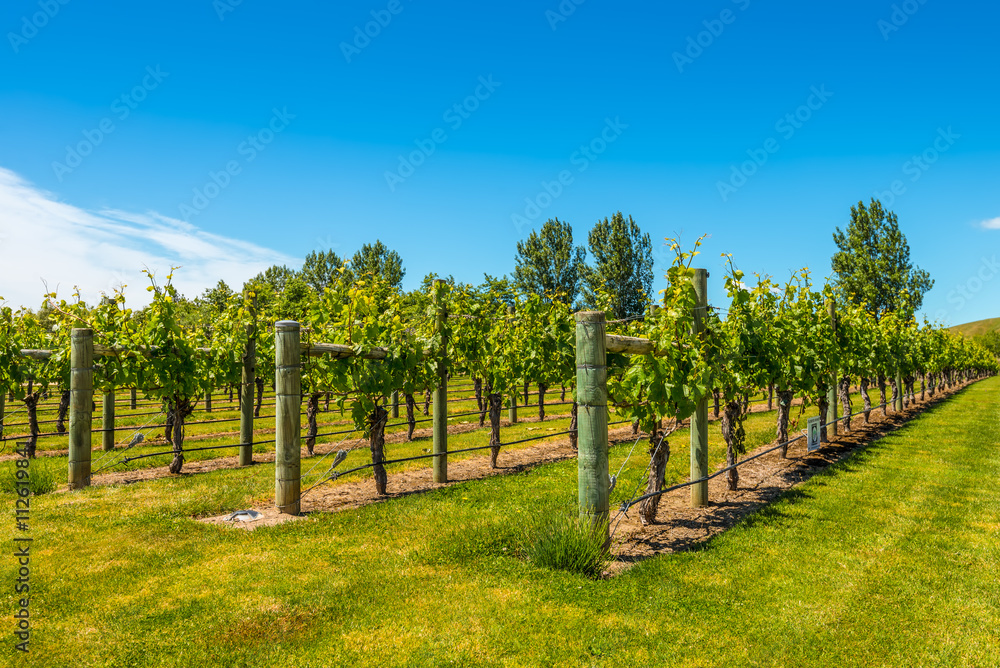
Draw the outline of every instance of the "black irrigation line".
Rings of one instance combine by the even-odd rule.
[[[196,448],[185,448],[180,451],[181,455],[188,452],[206,451],[222,449],[228,449],[241,447],[275,443],[275,440],[271,440],[218,446],[211,446]],[[153,457],[177,454],[174,450],[141,455],[134,457],[126,458],[117,463],[122,464],[141,459]]]
[[[561,432],[550,433],[506,443],[499,444],[501,447],[506,446],[514,445],[531,441],[574,433],[578,430],[572,429]]]
[[[449,399],[446,400],[447,403],[453,403],[469,401],[473,401],[477,398],[474,395],[469,397],[461,397]],[[486,395],[485,394],[481,396],[485,400]]]
[[[193,422],[185,422],[184,425],[216,424],[239,421],[241,418],[232,418],[228,419],[195,421]],[[98,433],[136,430],[138,425],[127,425],[113,428],[109,430],[102,429],[92,429],[90,433]],[[456,414],[447,414],[448,419],[477,416],[482,415],[479,410],[469,412]],[[30,433],[25,435],[9,436],[0,438],[0,442],[26,438],[30,438]],[[68,434],[67,430],[67,434],[47,433],[38,433],[39,438],[43,438],[55,436],[64,436]],[[409,421],[405,421],[397,423],[387,424],[386,427],[396,427],[409,425]],[[434,420],[432,417],[415,420],[414,424],[421,423]],[[342,434],[352,432],[333,432],[324,434],[317,434],[317,438],[321,436]],[[149,425],[148,429],[164,427],[166,422],[155,425]],[[573,402],[562,402],[564,403],[546,404],[546,406],[567,405]],[[258,420],[274,418],[274,415],[256,417]],[[124,417],[133,417],[131,416],[121,416]],[[7,426],[16,426],[14,425],[4,425]]]
[[[723,468],[710,475],[691,481],[672,486],[665,489],[647,494],[630,501],[623,502],[619,511],[623,513],[633,506],[647,499],[680,489],[711,480],[758,458],[787,446],[806,437],[806,433],[739,461],[732,465]],[[875,405],[870,409],[864,409],[849,415],[841,416],[835,420],[824,423],[820,427],[826,427],[875,409],[889,405],[886,403]]]
[[[464,413],[454,414],[448,414],[447,417],[448,419],[462,417],[477,416],[481,415],[482,412],[478,410],[472,411]]]
[[[158,414],[163,411],[149,411],[151,412],[139,413],[134,413],[126,415],[116,415],[116,418],[121,418],[140,417]],[[61,420],[55,419],[51,420],[41,420],[35,422],[39,425],[46,424],[54,424],[59,422]],[[23,423],[9,423],[4,425],[5,427],[24,426],[29,426],[30,422],[25,422]],[[67,418],[63,422],[68,423],[69,417],[67,414]],[[100,415],[100,410],[95,413]]]
[[[318,434],[313,438],[318,438],[326,436],[349,434],[359,430],[352,430],[332,432]],[[470,416],[477,416],[481,413],[478,411],[468,413],[448,415],[448,419]],[[409,426],[409,420],[395,423],[388,423],[382,428]],[[422,423],[432,421],[434,417],[428,417],[414,420],[414,424]],[[302,435],[303,438],[309,438],[308,434],[304,433]]]
[[[227,418],[196,421],[185,421],[184,426],[208,424],[216,424],[238,422],[242,418]],[[137,425],[128,425],[107,429],[92,429],[90,433],[99,433],[135,430]],[[480,411],[468,412],[470,413],[449,414],[448,419],[453,418],[480,415]],[[19,436],[3,437],[0,441],[13,440],[17,438],[30,438],[30,434]],[[39,438],[44,437],[66,435],[55,433],[38,433]],[[386,427],[392,427],[408,425],[408,421],[386,425]],[[253,418],[259,420],[276,418],[275,414]],[[348,432],[333,432],[326,434],[317,434],[316,438],[327,435],[335,435]],[[415,423],[431,421],[433,417],[416,420]],[[167,423],[162,423],[158,425],[153,425],[149,428],[163,427]],[[141,415],[155,415],[162,411],[157,411]],[[138,417],[139,415],[120,416],[124,417]],[[25,426],[25,425],[5,425],[3,426]]]
[[[505,447],[517,444],[573,433],[577,430],[568,430],[568,431],[551,434],[547,434],[511,442],[493,445],[479,446],[430,454],[390,460],[385,460],[375,463],[369,463],[355,468],[337,472],[330,476],[319,481],[300,494],[300,498],[313,489],[324,483],[352,473],[372,468],[379,463],[383,466],[444,456],[488,449]]]
[[[338,431],[333,432],[319,433],[312,437],[311,438],[318,438],[322,437],[339,435],[350,434],[360,430],[357,429],[352,429],[348,430]],[[310,438],[308,434],[305,433],[301,435],[301,438]]]

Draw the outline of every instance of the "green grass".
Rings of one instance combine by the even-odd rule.
[[[608,582],[533,565],[519,552],[527,529],[572,507],[576,492],[576,461],[564,461],[515,475],[470,482],[361,508],[248,532],[194,522],[190,517],[232,510],[254,498],[268,498],[273,488],[273,467],[264,466],[32,498],[32,603],[34,634],[29,656],[15,655],[9,633],[0,650],[0,664],[31,666],[241,666],[432,665],[935,666],[995,666],[1000,655],[1000,524],[1000,378],[975,384],[870,447],[818,475],[697,551],[653,558]],[[682,475],[687,458],[686,438],[676,434],[669,475]],[[17,567],[7,548],[0,560],[0,578],[11,584]],[[16,607],[12,588],[5,585],[1,605],[8,624]],[[764,439],[774,415],[750,418]],[[632,443],[613,448],[612,467],[616,471]],[[643,467],[642,443],[622,476]],[[9,522],[13,521],[13,496],[3,495]]]

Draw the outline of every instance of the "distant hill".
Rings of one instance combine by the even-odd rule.
[[[951,332],[960,333],[969,336],[975,336],[987,333],[993,331],[1000,331],[1000,318],[992,318],[950,327]]]

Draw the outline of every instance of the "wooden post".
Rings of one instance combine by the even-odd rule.
[[[276,336],[275,340],[276,430],[275,474],[275,503],[280,513],[295,515],[300,514],[301,469],[300,465],[301,451],[301,417],[300,413],[301,393],[301,335],[299,322],[291,321],[278,321],[275,326]],[[252,405],[251,394],[245,394],[243,403],[247,406]]]
[[[71,397],[70,410],[68,470],[68,483],[70,489],[79,489],[90,485],[91,469],[91,443],[93,384],[93,331],[89,329],[74,328],[71,333],[71,365],[70,388]]]
[[[518,423],[517,402],[518,392],[512,387],[509,399],[508,412],[508,420],[511,425]],[[507,310],[508,312],[508,317],[513,318],[515,315],[516,310],[513,305],[509,305]]]
[[[211,383],[206,383],[205,388],[205,409],[207,413],[212,413],[212,388]]]
[[[690,481],[706,477],[708,473],[708,397],[704,396],[699,401],[691,418],[690,439]],[[698,300],[692,331],[692,336],[700,338],[704,333],[708,302],[707,289],[708,270],[695,268],[694,285]],[[708,482],[691,485],[691,506],[696,508],[708,505]]]
[[[445,282],[438,278],[435,282],[435,293],[436,315],[435,330],[442,334],[442,349],[437,361],[438,384],[433,394],[433,438],[432,453],[439,456],[432,458],[433,482],[438,483],[444,483],[448,481],[447,467],[447,455],[442,453],[447,453],[447,430],[448,426],[447,415],[448,408],[447,399],[447,340],[444,334],[447,316],[446,306],[437,300],[440,285]]]
[[[4,424],[4,418],[6,398],[6,392],[0,392],[0,438],[4,437],[3,436]]]
[[[137,410],[137,389],[133,386],[130,390],[130,410]]]
[[[255,386],[256,358],[256,325],[249,323],[246,327],[247,340],[244,351],[241,381],[241,397],[252,397]],[[253,401],[245,400],[240,403],[240,443],[244,444],[239,449],[239,466],[250,466],[253,462],[253,452],[251,443],[254,439],[254,426]]]
[[[594,527],[604,526],[606,532],[609,515],[608,411],[607,406],[607,380],[605,330],[605,314],[601,311],[576,312],[576,338],[578,461],[578,494],[579,512],[581,519],[589,520]],[[608,534],[604,533],[605,545],[609,542]]]
[[[392,402],[392,409],[391,414],[392,418],[399,418],[399,408],[400,404],[399,399],[399,390],[393,391],[391,396]]]
[[[839,376],[839,370],[835,368],[832,371],[832,380],[827,392],[828,409],[824,421],[830,423],[827,427],[832,428],[831,435],[836,436],[838,433],[837,416],[838,412],[837,408],[838,398]],[[835,300],[831,298],[827,300],[827,308],[834,334],[837,332],[837,324]]]
[[[897,390],[896,395],[894,409],[898,412],[902,412],[904,407],[903,404],[903,393],[904,391],[902,381],[902,374],[900,369],[897,369],[896,374],[896,386]]]
[[[113,390],[103,393],[102,402],[102,449],[106,452],[114,450],[115,446],[115,395]]]

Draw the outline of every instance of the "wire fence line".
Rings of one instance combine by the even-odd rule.
[[[124,450],[120,451],[116,449],[109,451],[102,456],[97,462],[92,465],[92,468],[97,468],[97,470],[91,472],[91,476],[122,463],[121,461],[112,464],[101,468],[100,464],[110,456],[115,455],[119,455],[123,452],[127,452],[140,443],[145,441],[146,436],[142,430],[149,432],[162,427],[162,425],[157,425],[147,426],[157,417],[155,416],[149,418],[143,426],[136,429],[133,433],[130,441]],[[136,437],[141,435],[141,439]]]
[[[796,437],[766,449],[731,465],[726,466],[707,476],[694,480],[679,484],[626,501],[621,505],[619,515],[626,513],[628,509],[645,500],[680,489],[708,481],[757,459],[805,438],[808,436],[804,433]],[[843,420],[852,418],[878,408],[888,406],[888,401],[847,415],[841,416],[834,420],[825,422],[820,425],[821,428],[836,424]]]
[[[477,446],[465,448],[390,460],[384,460],[377,462],[372,462],[343,471],[335,471],[315,483],[300,494],[300,499],[310,492],[327,482],[332,481],[350,474],[372,468],[377,465],[384,466],[451,455],[496,448],[501,448],[533,441],[545,439],[576,432],[576,430],[567,430],[562,432],[550,433],[524,439],[493,445]],[[289,503],[284,505],[278,504],[279,508],[288,507]]]
[[[191,421],[185,421],[185,426],[190,426],[208,424],[221,424],[239,422],[241,418],[236,417]],[[165,415],[164,410],[139,413],[132,413],[124,415],[117,415],[115,419],[127,419],[137,417]],[[98,434],[113,431],[127,431],[135,428],[135,425],[124,425],[108,429],[102,428],[91,429],[89,433]],[[479,415],[487,411],[474,410],[469,412],[454,414],[448,414],[448,419]],[[0,442],[25,438],[30,438],[32,434],[23,434],[21,435],[7,436],[0,438]],[[545,402],[544,407],[555,407],[569,405],[574,402],[568,401],[560,401],[558,402]],[[60,433],[43,433],[39,432],[38,437],[45,437],[66,436],[68,432]],[[5,428],[21,426],[29,426],[30,423],[4,423]],[[275,419],[276,415],[260,415],[253,419],[257,420]],[[56,423],[60,420],[48,420],[35,422],[39,425]],[[408,425],[410,422],[401,422],[385,426],[392,427]],[[434,418],[424,418],[414,421],[418,423],[430,421]],[[537,404],[529,404],[520,407],[531,408]],[[11,415],[26,409],[22,408],[7,415]],[[301,417],[308,414],[304,411],[300,411]],[[473,396],[466,400],[474,400]]]
[[[664,441],[671,435],[682,428],[682,421],[678,419],[669,431],[664,430],[651,456],[651,461],[656,457]],[[610,535],[612,539],[621,521],[627,510],[627,507],[623,506],[616,518],[617,522],[613,530]],[[642,479],[632,492],[631,499],[634,499],[644,482]],[[641,438],[636,440],[636,445]],[[624,462],[621,468],[624,469]],[[619,475],[622,472],[620,468]],[[629,456],[631,458],[631,451]]]

